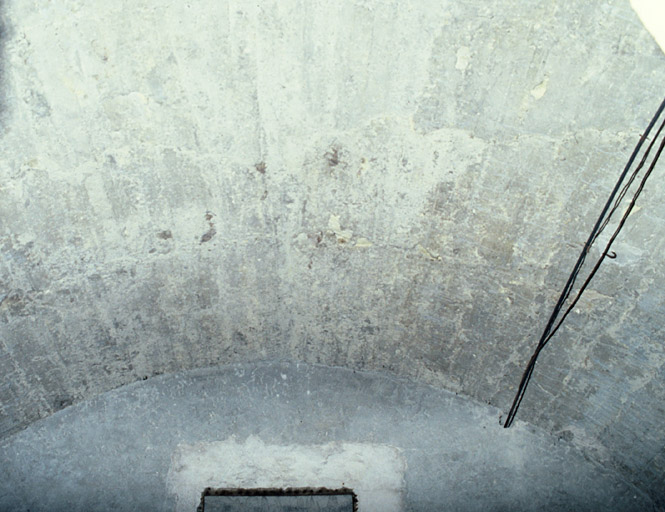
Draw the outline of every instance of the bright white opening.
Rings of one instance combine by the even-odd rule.
[[[665,52],[665,0],[631,0],[631,5],[639,17],[645,27],[651,34],[664,52]]]

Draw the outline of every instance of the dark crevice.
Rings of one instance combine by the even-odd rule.
[[[341,495],[352,496],[353,511],[357,512],[358,508],[357,496],[352,489],[346,488],[332,489],[321,487],[286,488],[213,488],[208,487],[203,491],[197,512],[204,512],[205,498],[211,496],[254,496],[258,497],[269,496],[273,497],[282,496],[320,496]]]

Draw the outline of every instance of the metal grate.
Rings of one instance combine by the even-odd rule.
[[[318,488],[291,488],[281,489],[275,488],[235,489],[218,489],[206,488],[203,492],[198,512],[353,512],[357,511],[357,497],[351,489],[345,488],[336,489]]]

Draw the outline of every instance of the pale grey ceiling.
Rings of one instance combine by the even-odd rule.
[[[665,75],[665,57],[625,0],[573,2],[530,1],[357,1],[173,2],[158,0],[95,2],[3,2],[2,133],[0,140],[0,434],[9,435],[57,410],[106,391],[157,374],[228,363],[280,359],[384,371],[450,390],[507,409],[523,368],[586,235],[634,145],[661,100]],[[648,490],[665,486],[664,251],[663,171],[659,169],[615,248],[619,257],[607,263],[566,326],[543,354],[518,419],[570,437],[592,459],[616,468]]]

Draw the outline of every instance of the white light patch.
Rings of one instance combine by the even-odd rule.
[[[402,510],[406,463],[399,449],[388,445],[361,443],[331,443],[323,445],[275,445],[263,443],[259,438],[251,436],[239,444],[234,437],[223,441],[179,445],[173,454],[167,478],[168,491],[176,497],[176,512],[191,512],[199,505],[202,491],[207,487],[220,488],[271,488],[304,487],[350,488],[356,493],[360,510],[364,512],[396,512]]]
[[[469,65],[471,58],[471,49],[465,46],[461,46],[457,51],[456,56],[456,62],[455,66],[457,70],[463,71],[466,70]]]
[[[630,2],[632,7],[635,11],[645,27],[649,31],[663,51],[665,52],[665,1],[661,0],[631,0]]]

